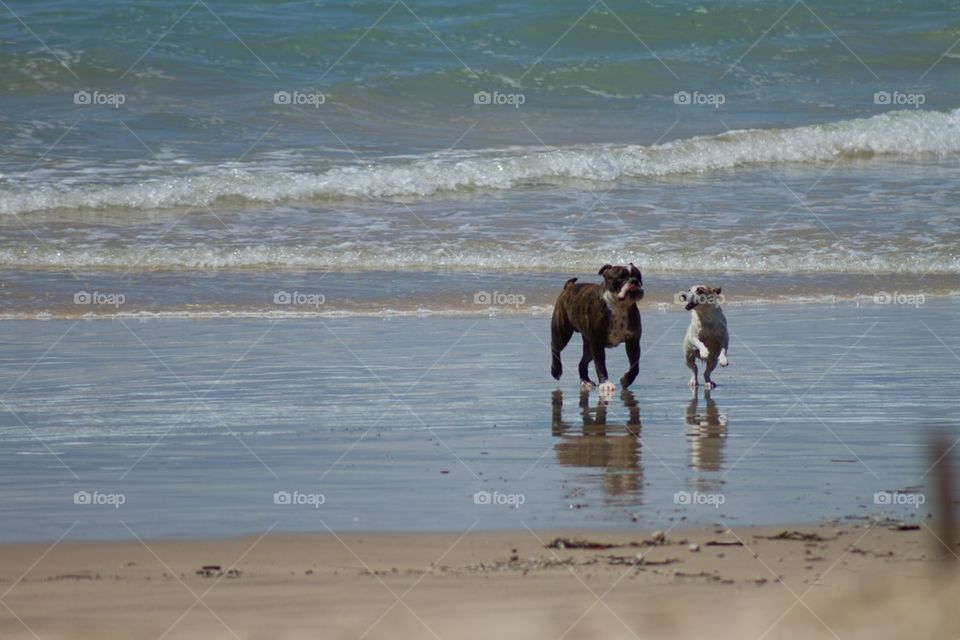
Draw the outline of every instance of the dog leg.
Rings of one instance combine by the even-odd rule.
[[[699,339],[694,339],[694,346],[697,348],[700,358],[705,361],[709,358],[709,350],[705,344]]]
[[[716,388],[717,385],[710,379],[712,371],[716,368],[718,360],[712,353],[706,361],[703,377],[704,377],[704,385],[706,390],[710,390]]]
[[[628,358],[629,366],[628,372],[620,379],[621,386],[624,390],[633,383],[639,372],[640,348],[640,343],[639,336],[628,340],[625,345]]]
[[[695,389],[698,385],[698,371],[696,363],[696,359],[697,351],[690,349],[685,352],[685,362],[687,366],[692,372],[692,376],[687,385],[692,389]]]
[[[601,340],[591,340],[590,345],[592,356],[599,382],[600,395],[610,395],[614,393],[616,389],[614,383],[610,382],[608,378],[608,374],[605,362],[605,343]]]
[[[552,357],[551,374],[554,379],[559,380],[562,374],[562,363],[560,355],[561,351],[566,347],[574,332],[573,328],[562,312],[559,308],[554,310],[551,326],[551,345]]]
[[[589,378],[588,366],[592,358],[592,354],[589,343],[586,337],[583,335],[583,346],[582,357],[579,366],[580,386],[581,390],[590,391],[596,386]]]

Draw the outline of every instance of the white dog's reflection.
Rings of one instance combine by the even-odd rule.
[[[702,471],[719,471],[724,461],[723,452],[727,430],[727,416],[720,412],[709,391],[705,391],[704,396],[706,403],[705,411],[699,411],[697,395],[694,391],[686,411],[685,421],[689,428],[686,433],[690,439],[691,445],[690,455],[692,467]]]
[[[559,465],[605,469],[603,484],[604,492],[609,496],[638,497],[642,489],[642,472],[640,462],[640,408],[633,393],[628,390],[621,391],[620,397],[627,414],[617,416],[609,406],[610,398],[600,397],[595,406],[591,407],[589,393],[580,393],[579,406],[582,426],[576,428],[562,419],[563,397],[562,391],[554,390],[552,400],[552,434],[563,439],[554,446]]]

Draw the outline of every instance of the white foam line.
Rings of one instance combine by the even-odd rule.
[[[276,202],[307,199],[384,198],[407,196],[427,196],[440,192],[476,189],[509,189],[519,185],[567,179],[613,181],[626,177],[651,177],[693,173],[760,164],[827,161],[846,156],[948,154],[960,153],[960,109],[946,112],[915,110],[884,113],[873,117],[785,129],[738,130],[651,145],[588,145],[549,149],[514,148],[435,154],[427,156],[385,159],[309,173],[251,162],[214,167],[171,178],[144,179],[142,174],[129,175],[126,184],[63,186],[55,175],[49,185],[32,184],[10,194],[0,202],[0,214],[14,214],[57,209],[94,209],[117,208],[152,209],[210,205],[220,199],[232,198],[255,202]]]
[[[180,319],[188,320],[219,319],[259,319],[274,320],[407,317],[412,318],[449,317],[547,317],[553,312],[553,305],[535,305],[492,307],[475,306],[408,309],[385,308],[353,310],[279,311],[256,309],[241,310],[212,308],[204,310],[163,309],[155,311],[80,314],[66,311],[24,311],[0,313],[0,321],[47,320],[125,320]],[[749,309],[777,305],[809,305],[856,306],[881,310],[891,305],[876,302],[873,297],[860,294],[812,294],[807,296],[759,297],[727,300],[723,307],[731,309]],[[638,305],[643,314],[668,313],[687,313],[674,303],[649,301]],[[925,302],[960,299],[960,290],[924,293]]]

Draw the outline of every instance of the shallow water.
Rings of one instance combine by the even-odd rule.
[[[684,516],[688,522],[786,523],[869,513],[922,518],[928,509],[874,503],[876,491],[925,490],[928,464],[924,443],[926,431],[939,425],[959,436],[951,380],[957,363],[956,303],[928,302],[922,306],[787,305],[726,311],[732,329],[731,366],[715,376],[721,387],[692,401],[679,351],[687,314],[645,312],[641,374],[631,392],[601,402],[596,393],[581,398],[575,379],[576,348],[565,353],[566,375],[556,384],[548,375],[548,323],[545,317],[380,318],[192,321],[187,320],[4,322],[3,398],[0,493],[5,515],[0,540],[56,538],[75,522],[70,537],[109,538],[129,536],[123,522],[143,536],[217,536],[264,530],[450,530],[529,527],[665,528]],[[76,491],[98,492],[103,505],[74,505]],[[287,491],[300,505],[273,504],[277,491]],[[612,372],[625,368],[625,355],[611,352]],[[475,492],[488,492],[496,505],[474,504]]]
[[[955,207],[960,166],[955,159],[874,159],[825,167],[755,168],[675,179],[623,180],[600,192],[584,185],[543,186],[400,203],[307,204],[215,212],[188,209],[131,216],[131,212],[51,212],[0,221],[8,248],[0,246],[3,316],[68,318],[87,314],[242,315],[418,312],[475,313],[474,295],[483,292],[522,296],[523,303],[486,305],[500,311],[537,312],[551,305],[557,290],[568,277],[593,278],[603,262],[635,262],[644,272],[652,302],[671,302],[673,293],[697,281],[723,279],[734,299],[768,300],[868,296],[884,291],[933,296],[958,292],[958,228]],[[75,293],[121,294],[122,304],[75,304]],[[275,294],[284,291],[315,295],[299,303],[275,303]]]

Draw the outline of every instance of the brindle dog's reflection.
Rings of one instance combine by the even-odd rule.
[[[637,499],[642,489],[642,472],[640,464],[640,408],[633,393],[627,390],[623,390],[620,397],[627,411],[626,422],[607,424],[609,398],[600,398],[596,406],[591,408],[589,392],[580,393],[579,405],[582,421],[582,432],[578,433],[576,429],[562,418],[563,396],[561,390],[554,390],[552,405],[552,434],[563,439],[554,446],[559,465],[605,469],[603,483],[604,492],[609,496],[627,496]]]
[[[686,411],[685,421],[689,428],[687,434],[690,439],[691,445],[690,457],[692,467],[702,471],[719,471],[724,461],[723,451],[727,432],[727,415],[721,414],[709,391],[704,391],[704,398],[706,404],[705,411],[698,411],[698,395],[694,391]]]

